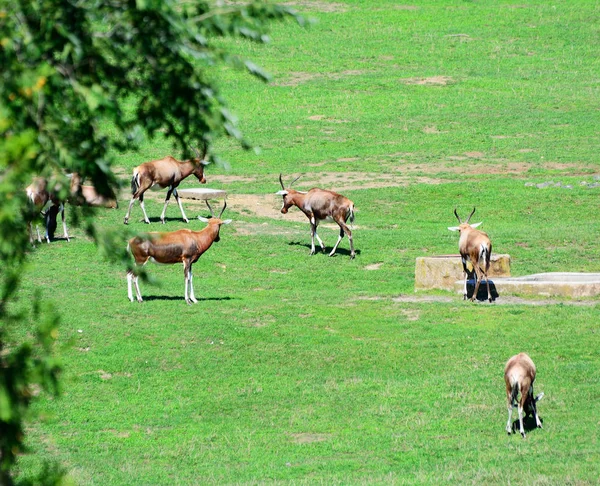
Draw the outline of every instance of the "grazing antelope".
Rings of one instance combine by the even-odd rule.
[[[103,196],[98,193],[94,186],[88,185],[82,185],[82,180],[78,173],[72,173],[71,178],[70,195],[69,202],[79,205],[86,205],[95,207],[118,208],[118,202],[114,199]]]
[[[64,203],[58,197],[55,191],[48,191],[48,182],[45,178],[37,177],[26,189],[26,193],[29,200],[41,213],[44,219],[45,233],[45,238],[48,243],[53,239],[57,224],[57,216],[59,212],[61,213],[64,236],[69,242],[70,240],[66,226],[64,210]],[[28,222],[30,241],[33,245],[34,238],[31,226],[31,222]],[[36,223],[37,239],[41,243],[41,238],[39,228]],[[50,202],[50,207],[45,211],[43,210]]]
[[[205,184],[204,168],[209,162],[205,159],[207,152],[207,145],[205,143],[202,155],[194,148],[197,158],[180,161],[170,156],[157,160],[144,163],[134,169],[131,181],[132,197],[123,223],[128,224],[131,209],[136,199],[139,199],[144,216],[145,223],[150,223],[144,207],[144,193],[157,183],[161,188],[168,188],[164,206],[160,219],[163,225],[167,206],[172,193],[174,195],[182,214],[183,219],[187,224],[189,221],[185,214],[178,194],[177,189],[182,180],[193,174],[197,177],[201,184]]]
[[[346,224],[347,220],[354,221],[354,203],[347,198],[337,193],[317,188],[313,188],[306,192],[291,189],[292,184],[298,180],[300,176],[293,180],[286,190],[280,173],[279,179],[282,189],[275,194],[283,196],[283,205],[280,213],[286,214],[291,206],[297,206],[309,219],[311,230],[311,250],[310,255],[314,255],[315,251],[314,239],[316,237],[324,253],[326,248],[317,233],[317,227],[320,221],[327,220],[333,220],[340,226],[339,238],[328,256],[333,256],[345,233],[348,237],[351,250],[350,259],[355,258],[352,233]]]
[[[132,238],[128,244],[128,248],[135,260],[136,264],[140,266],[145,265],[150,258],[159,263],[168,264],[183,263],[185,289],[184,293],[186,304],[196,303],[193,286],[192,265],[211,247],[212,243],[220,241],[219,232],[221,224],[229,224],[232,220],[220,220],[227,205],[226,201],[218,217],[215,217],[208,202],[206,202],[212,217],[208,219],[198,216],[201,221],[208,223],[207,227],[200,231],[193,231],[186,229],[164,233],[152,232],[145,235]],[[135,287],[138,302],[143,302],[138,283],[138,277],[130,270],[127,274],[129,300],[133,302],[132,281]]]
[[[534,398],[533,386],[536,376],[536,369],[535,365],[529,356],[524,353],[519,353],[508,360],[505,366],[504,376],[506,387],[508,414],[508,419],[506,427],[506,431],[510,435],[512,431],[512,427],[511,420],[513,407],[517,406],[519,419],[520,432],[523,438],[525,438],[525,433],[523,425],[523,411],[528,415],[534,415],[537,427],[542,429],[542,424],[537,413],[537,403],[545,394],[541,393]],[[519,392],[521,395],[520,399],[517,403]]]
[[[489,302],[492,302],[488,277],[488,273],[491,259],[492,245],[487,233],[474,229],[483,223],[468,224],[475,211],[474,207],[472,212],[464,222],[460,219],[455,208],[454,213],[459,222],[459,226],[455,227],[447,227],[451,231],[459,231],[460,235],[459,242],[459,250],[465,275],[463,295],[465,301],[467,298],[467,280],[468,276],[467,261],[471,262],[475,276],[476,282],[473,294],[471,299],[473,302],[476,298],[482,277],[485,277]]]

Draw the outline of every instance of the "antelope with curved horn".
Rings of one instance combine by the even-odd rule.
[[[465,275],[463,295],[465,301],[467,298],[467,282],[468,276],[467,261],[471,262],[475,276],[476,282],[473,294],[471,300],[475,301],[482,278],[485,277],[489,302],[492,302],[492,298],[489,285],[488,274],[491,259],[492,245],[490,239],[486,233],[475,229],[483,223],[468,224],[475,211],[475,207],[473,210],[465,221],[461,221],[455,208],[454,213],[459,222],[459,226],[455,227],[447,227],[451,231],[459,231],[460,235],[459,242],[459,250]]]
[[[150,223],[144,207],[144,194],[148,189],[157,184],[162,188],[168,188],[164,206],[160,218],[163,225],[167,206],[172,193],[179,206],[184,221],[188,223],[189,221],[185,214],[178,194],[177,189],[182,180],[193,174],[202,184],[206,183],[204,169],[208,162],[206,158],[208,147],[205,142],[202,155],[195,147],[191,147],[196,153],[196,158],[180,161],[170,156],[157,160],[144,163],[134,169],[131,181],[132,198],[129,205],[127,213],[123,223],[128,224],[130,213],[135,200],[139,199],[144,216],[145,223]]]
[[[150,258],[158,263],[169,264],[182,263],[184,268],[185,300],[188,304],[196,303],[193,286],[192,265],[199,259],[201,255],[209,249],[213,243],[220,240],[219,233],[221,225],[231,223],[232,219],[222,221],[221,217],[227,206],[226,201],[218,217],[215,216],[207,200],[206,204],[212,214],[210,219],[197,216],[202,221],[209,225],[200,231],[194,231],[186,229],[163,233],[153,232],[129,239],[128,248],[134,258],[136,265],[141,266],[145,265]],[[138,276],[130,270],[127,274],[129,300],[133,302],[132,284],[134,285],[138,302],[143,301],[139,287]]]
[[[280,173],[279,179],[282,189],[275,194],[283,196],[283,205],[280,213],[286,214],[291,206],[297,206],[309,219],[311,230],[311,255],[315,254],[315,245],[314,241],[316,237],[324,253],[326,248],[317,233],[317,227],[320,221],[331,219],[336,222],[340,228],[339,238],[328,256],[333,256],[345,233],[348,237],[351,249],[350,258],[355,258],[352,233],[346,224],[347,220],[354,221],[354,203],[344,196],[334,192],[317,188],[313,188],[306,192],[294,190],[290,188],[301,176],[296,177],[286,189]]]

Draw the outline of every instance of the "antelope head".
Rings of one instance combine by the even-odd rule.
[[[226,225],[231,223],[232,219],[222,220],[221,217],[225,210],[227,205],[225,200],[224,205],[218,217],[215,217],[212,209],[210,205],[206,199],[206,204],[211,214],[211,218],[205,218],[198,215],[198,219],[203,222],[207,223],[210,225],[217,225],[218,229],[220,229],[220,226],[224,224]],[[219,233],[217,230],[217,235],[214,241],[216,242],[220,241]]]
[[[472,211],[468,217],[465,221],[461,221],[461,220],[457,213],[456,209],[454,210],[454,214],[459,222],[459,226],[449,227],[447,228],[451,231],[457,231],[461,232],[468,229],[476,228],[482,224],[482,222],[471,224],[469,224],[470,219],[473,215],[475,211],[475,206]]]
[[[294,205],[293,199],[295,194],[298,194],[298,192],[290,188],[301,176],[296,177],[289,185],[288,189],[286,189],[282,180],[282,176],[280,172],[279,179],[282,189],[275,194],[283,196],[283,204],[281,209],[281,213],[286,214],[290,207]]]
[[[195,167],[195,169],[193,173],[202,184],[206,184],[206,179],[204,175],[204,168],[210,163],[206,158],[208,150],[208,145],[204,141],[202,154],[196,147],[190,146],[196,154],[196,158],[193,160]]]

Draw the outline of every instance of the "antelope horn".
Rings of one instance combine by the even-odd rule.
[[[218,219],[220,219],[225,210],[227,206],[227,203],[225,199],[224,204],[224,205],[219,215]]]
[[[205,156],[206,157],[208,150],[208,145],[206,141],[203,141],[203,150],[201,160],[204,160]]]
[[[212,209],[208,201],[209,200],[205,200],[205,202],[209,210],[210,210],[211,216],[212,217],[214,218],[214,214]]]
[[[284,184],[282,180],[282,175],[280,172],[279,179],[280,183],[283,190],[285,190],[285,188]]]
[[[468,217],[466,221],[466,223],[469,223],[470,219],[474,213],[475,211],[475,207],[474,207],[472,212],[471,213]]]
[[[202,157],[200,157],[200,154],[198,150],[194,146],[190,145],[190,149],[191,147],[192,149],[196,154],[197,158],[202,159]]]
[[[456,208],[454,209],[454,213],[459,222],[459,224],[462,224],[462,222],[459,216],[458,216]]]
[[[300,175],[294,179],[290,184],[289,186],[290,188],[293,184],[295,182],[302,176]]]

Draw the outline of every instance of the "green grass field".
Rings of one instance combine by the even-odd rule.
[[[238,41],[227,44],[274,75],[268,86],[230,69],[219,70],[220,86],[248,139],[262,150],[248,153],[224,139],[213,150],[230,165],[207,168],[208,187],[227,189],[230,203],[224,216],[235,221],[221,230],[221,239],[194,266],[197,305],[184,305],[182,267],[147,265],[157,284],[141,283],[144,304],[129,303],[124,269],[106,261],[80,229],[71,228],[75,239],[37,246],[20,297],[27,302],[37,288],[61,313],[62,396],[56,399],[40,396],[28,432],[33,453],[21,458],[20,469],[25,478],[40,470],[44,460],[58,460],[77,484],[117,485],[234,484],[597,484],[600,476],[600,307],[598,300],[538,302],[528,297],[520,304],[463,302],[459,295],[436,292],[414,294],[414,265],[416,256],[456,253],[458,236],[446,228],[455,225],[454,207],[463,215],[477,207],[473,222],[482,220],[497,253],[511,254],[513,276],[550,271],[600,272],[599,182],[600,6],[594,1],[521,2],[451,1],[400,3],[380,0],[303,0],[289,3],[318,22],[306,30],[291,23],[275,25],[267,47]],[[350,261],[346,238],[333,259],[321,254],[309,257],[309,224],[297,210],[280,215],[279,172],[287,182],[300,173],[297,190],[317,186],[341,192],[356,203],[355,260]],[[506,412],[503,367],[508,357],[521,351],[529,353],[539,368],[535,392],[546,392],[538,407],[545,428],[531,430],[525,439],[505,434]],[[172,153],[167,141],[149,140],[138,153],[116,154],[116,169],[126,188],[133,166]],[[142,224],[139,204],[133,208],[130,230],[175,230],[184,226],[172,201],[166,226]],[[100,226],[120,228],[128,199],[124,189],[119,210],[98,211]],[[148,215],[157,222],[165,193],[154,193],[147,198]],[[319,232],[329,249],[336,242],[337,230],[329,225]],[[205,207],[184,201],[188,217],[208,214]],[[199,230],[206,225],[196,219],[186,227]],[[551,181],[563,184],[539,188],[534,185]],[[188,179],[180,187],[196,186]]]

